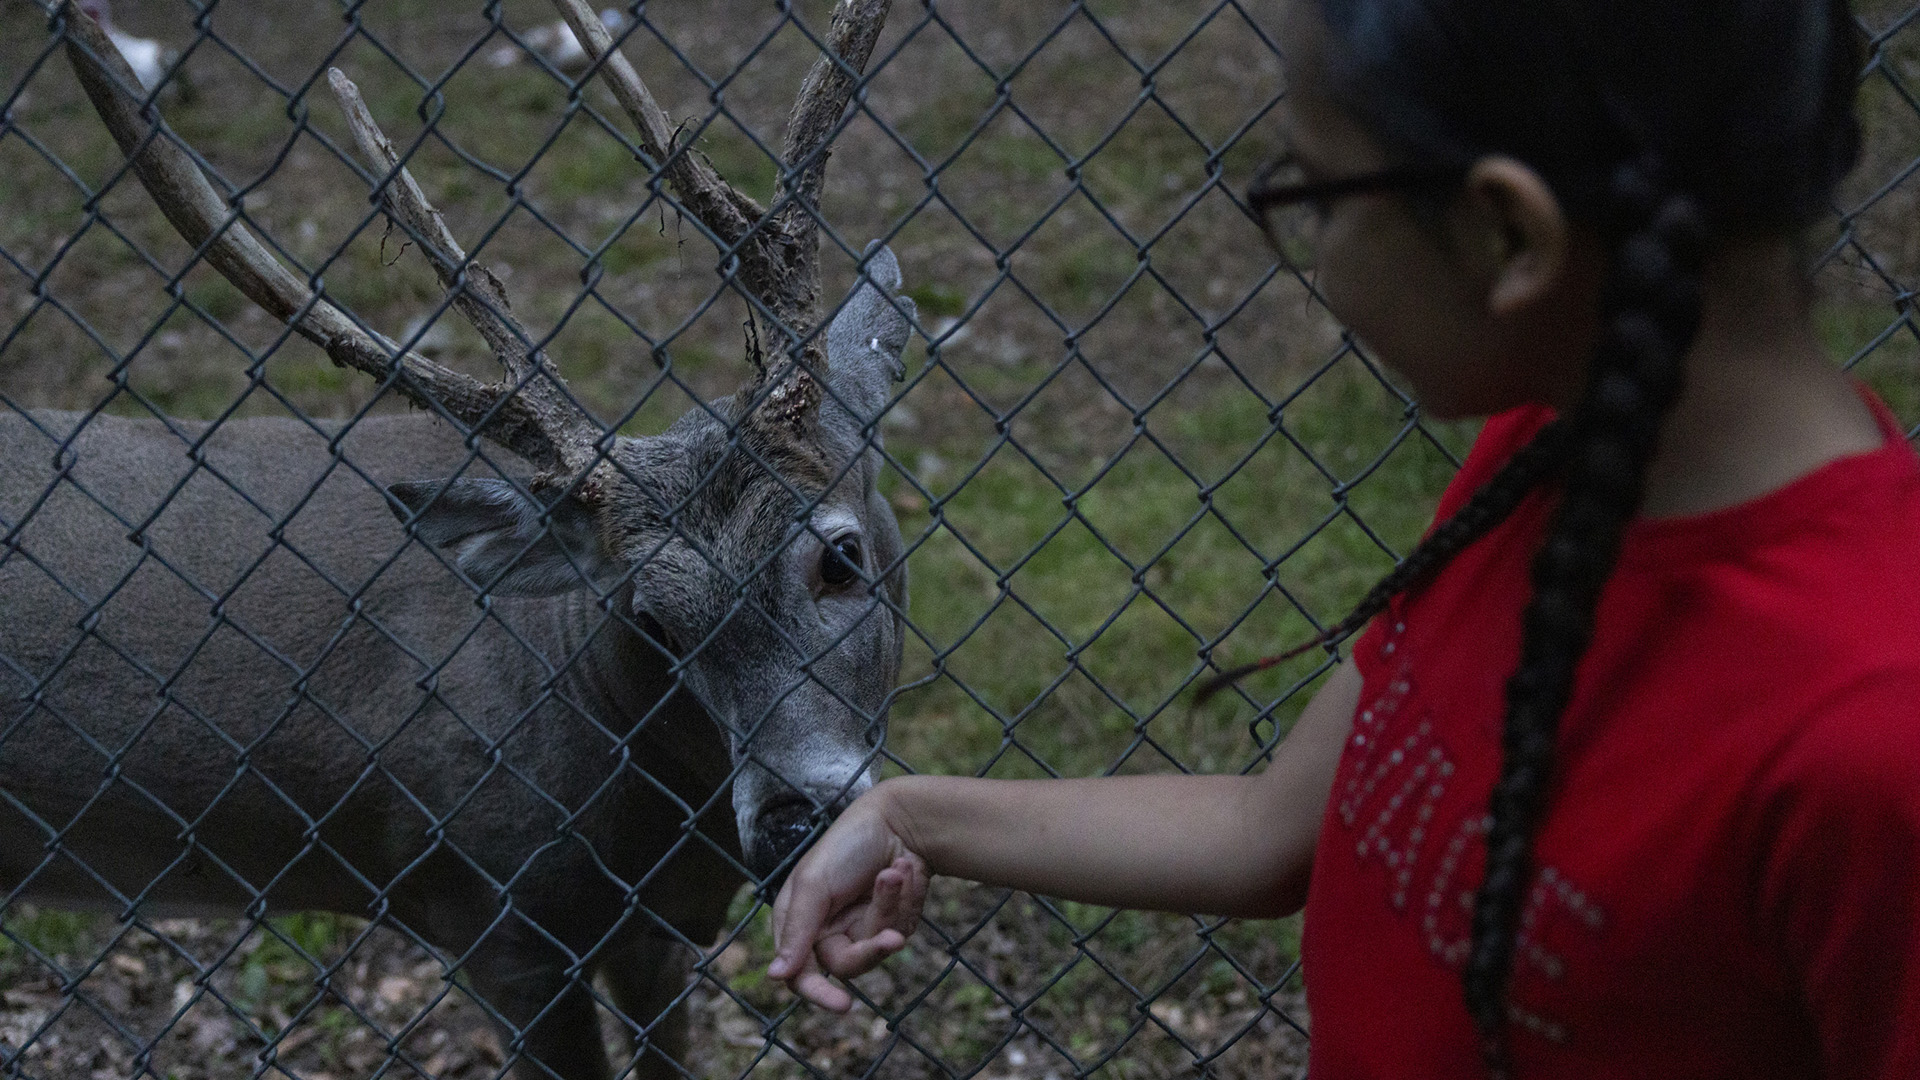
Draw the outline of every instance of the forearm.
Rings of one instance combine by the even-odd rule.
[[[868,796],[879,799],[887,823],[933,872],[1106,906],[1246,916],[1275,916],[1275,892],[1286,869],[1284,848],[1263,835],[1258,779],[1245,776],[1149,775],[1057,780],[1005,781],[947,777],[905,777],[886,782]]]
[[[1004,781],[943,777],[904,777],[884,782],[854,802],[801,860],[773,906],[777,955],[768,972],[823,1007],[845,1012],[853,1000],[825,975],[856,976],[902,946],[919,916],[928,871],[1106,906],[1250,917],[1289,915],[1304,903],[1321,819],[1360,690],[1358,674],[1347,664],[1331,675],[1259,776],[1135,776],[1053,781]]]
[[[1291,913],[1303,905],[1328,792],[1360,693],[1359,676],[1350,664],[1335,671],[1303,713],[1265,771],[1255,776],[1151,775],[1064,780],[1000,781],[945,777],[906,777],[886,782],[869,793],[889,828],[935,872],[1101,905],[1250,917],[1272,917]]]

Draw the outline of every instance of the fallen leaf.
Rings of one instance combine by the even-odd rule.
[[[712,969],[723,979],[730,980],[740,974],[750,963],[750,951],[743,942],[735,941],[724,948],[712,963]]]
[[[401,976],[385,976],[380,979],[376,988],[376,992],[380,999],[390,1005],[401,1006],[412,994],[414,987],[413,981]]]
[[[496,1031],[490,1027],[478,1027],[470,1034],[469,1039],[473,1046],[490,1065],[497,1067],[505,1063],[505,1056]]]
[[[138,958],[129,954],[121,952],[115,952],[108,957],[108,964],[123,975],[134,979],[144,978],[147,974],[146,964]]]
[[[318,1024],[308,1023],[295,1028],[289,1033],[284,1033],[274,1044],[277,1053],[281,1055],[291,1054],[312,1041],[322,1033]]]
[[[198,1018],[189,1039],[190,1045],[203,1059],[210,1057],[224,1057],[238,1044],[233,1034],[234,1024],[230,1018],[223,1016],[207,1016]]]

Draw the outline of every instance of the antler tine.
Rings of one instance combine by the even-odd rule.
[[[360,150],[388,180],[381,192],[382,206],[423,240],[422,249],[443,285],[452,292],[451,305],[479,332],[504,369],[507,382],[543,420],[565,472],[571,477],[592,467],[602,429],[567,396],[562,377],[544,352],[531,349],[531,336],[513,315],[504,285],[485,265],[470,259],[452,235],[439,211],[431,204],[364,102],[356,84],[337,68],[329,68],[328,81]]]
[[[156,109],[141,110],[138,83],[129,64],[96,23],[69,0],[61,10],[67,26],[66,51],[79,81],[105,126],[130,161],[135,174],[181,237],[246,297],[326,351],[334,362],[385,380],[396,365],[403,376],[395,386],[421,407],[438,407],[491,440],[549,471],[568,469],[569,457],[554,440],[551,418],[541,414],[533,400],[506,387],[486,384],[441,366],[364,329],[293,274],[252,235],[163,123]]]
[[[757,202],[730,186],[701,156],[687,152],[674,156],[674,127],[624,54],[614,49],[611,34],[585,0],[554,0],[555,6],[587,53],[596,61],[620,105],[638,130],[641,146],[674,187],[685,207],[726,245],[738,244],[764,212]]]
[[[817,208],[833,136],[877,42],[892,0],[844,0],[835,6],[823,51],[804,79],[790,115],[783,155],[783,192],[788,199],[778,216],[788,238],[796,283],[804,292],[804,308],[811,313],[816,304],[820,285]]]
[[[823,54],[804,80],[790,116],[784,157],[787,203],[772,222],[762,223],[765,212],[756,201],[731,187],[698,155],[683,152],[673,157],[672,124],[625,57],[613,47],[611,35],[586,0],[552,0],[609,83],[617,100],[639,131],[643,149],[660,164],[685,207],[725,245],[739,248],[741,282],[762,304],[781,332],[805,339],[818,324],[818,225],[814,215],[827,157],[825,146],[846,108],[860,72],[864,70],[890,7],[890,0],[843,0],[836,6],[826,40],[834,56]]]

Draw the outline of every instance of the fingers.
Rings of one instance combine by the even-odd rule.
[[[844,1014],[850,1011],[853,1004],[853,997],[847,990],[832,981],[823,974],[813,956],[809,954],[800,973],[788,981],[793,992],[811,1003],[835,1013]]]
[[[897,918],[889,924],[906,936],[911,936],[917,928],[924,908],[930,885],[931,875],[924,861],[917,855],[908,853],[895,860],[892,868],[900,870],[904,877],[898,909]]]
[[[856,940],[837,934],[823,938],[816,947],[816,959],[827,972],[843,978],[851,978],[871,970],[888,957],[904,948],[907,938],[898,931],[889,927],[870,937]]]
[[[917,927],[925,899],[928,876],[918,857],[901,856],[875,877],[871,896],[823,931],[815,947],[815,957],[827,972],[847,979],[865,973],[906,946],[909,936]]]
[[[810,964],[813,947],[831,913],[833,895],[825,889],[804,887],[797,870],[789,879],[776,899],[773,916],[776,955],[767,968],[769,976],[791,982],[801,975]]]
[[[772,906],[775,955],[767,968],[769,976],[788,983],[794,993],[822,1007],[841,1013],[852,1006],[852,996],[829,980],[829,975],[848,977],[867,971],[900,949],[917,926],[925,898],[928,874],[920,857],[903,853],[904,846],[887,825],[874,790],[857,802],[802,857]]]
[[[923,862],[915,855],[905,854],[898,857],[877,876],[867,919],[862,926],[863,936],[871,936],[886,928],[897,930],[902,936],[910,936],[917,928],[924,905],[930,877]]]
[[[904,875],[898,868],[897,862],[875,875],[871,894],[866,903],[852,910],[856,916],[846,929],[845,936],[855,940],[871,938],[882,930],[897,925],[899,907],[904,886]]]

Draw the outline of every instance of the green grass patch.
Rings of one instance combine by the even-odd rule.
[[[1143,110],[1087,161],[1084,172],[1086,184],[1104,202],[1132,202],[1163,200],[1169,191],[1195,186],[1205,177],[1201,161],[1197,160],[1195,140],[1157,110]]]
[[[895,129],[922,157],[930,161],[938,161],[953,153],[964,140],[968,139],[997,100],[997,96],[990,82],[970,80],[933,96],[895,123]]]
[[[152,381],[137,375],[131,382],[132,387],[164,415],[193,419],[210,419],[224,412],[238,394],[237,388],[223,380],[194,380],[176,384]],[[148,415],[146,410],[137,406],[127,415],[140,416]]]
[[[632,417],[618,427],[622,435],[641,436],[658,434],[681,416],[699,404],[688,389],[702,384],[702,374],[717,365],[736,365],[743,378],[749,369],[739,356],[723,356],[690,339],[669,346],[658,356],[645,352],[645,343],[628,335],[622,348],[630,351],[630,356],[620,364],[620,370],[629,373],[627,385],[605,389],[611,399],[617,398],[621,410],[633,406]],[[662,371],[661,363],[669,369]]]
[[[985,133],[969,147],[963,160],[970,167],[998,177],[1032,181],[1063,175],[1067,164],[1060,154],[1037,136],[1022,132],[1009,133]]]
[[[599,261],[606,274],[616,276],[632,273],[657,265],[672,255],[674,245],[646,234],[647,225],[640,225],[617,239],[600,252]]]
[[[557,198],[569,199],[592,195],[606,196],[620,191],[626,183],[641,175],[641,168],[627,148],[594,127],[585,131],[579,146],[566,153],[550,153],[543,156],[543,164],[550,162],[550,193]]]
[[[346,396],[358,384],[367,380],[365,375],[325,360],[278,360],[284,353],[275,353],[275,359],[268,362],[268,378],[274,387],[289,395],[331,396],[335,395]]]
[[[1137,741],[1149,734],[1194,769],[1242,768],[1256,751],[1247,734],[1248,709],[1230,694],[1196,711],[1184,700],[1202,648],[1213,646],[1227,663],[1270,653],[1311,634],[1311,624],[1275,588],[1276,581],[1318,619],[1338,618],[1393,562],[1376,535],[1402,554],[1416,540],[1454,469],[1444,454],[1415,434],[1374,465],[1404,424],[1398,407],[1363,370],[1341,368],[1286,410],[1280,419],[1305,451],[1271,431],[1264,404],[1244,394],[1209,409],[1153,413],[1148,423],[1175,449],[1180,465],[1145,441],[1136,443],[1085,491],[1064,492],[1016,453],[1000,452],[950,498],[927,508],[902,499],[902,531],[914,541],[911,620],[925,637],[909,644],[906,680],[928,680],[899,697],[889,746],[915,769],[1034,776],[1048,769],[1071,775],[1171,767]],[[1315,670],[1316,660],[1304,658],[1248,682],[1255,699],[1275,697]],[[1369,528],[1356,526],[1331,491],[1363,475],[1344,502]],[[1306,695],[1297,695],[1279,711],[1288,724]],[[1263,437],[1266,447],[1238,465]]]
[[[1849,371],[1879,395],[1908,426],[1920,421],[1920,326],[1911,315],[1904,316],[1882,304],[1829,302],[1816,308],[1816,325],[1829,355],[1841,362],[1853,362]]]
[[[0,983],[12,981],[39,965],[34,952],[66,966],[99,950],[111,935],[112,920],[98,913],[45,909],[29,904],[15,902],[0,910],[0,977]]]
[[[1123,286],[1135,268],[1137,260],[1111,231],[1098,227],[1084,231],[1063,250],[1055,252],[1043,265],[1046,279],[1041,284],[1044,296],[1062,311],[1089,313],[1113,297]]]
[[[697,150],[708,157],[717,171],[733,187],[765,204],[770,201],[773,195],[778,166],[770,152],[772,145],[763,146],[727,123],[717,123],[707,129],[697,144]]]
[[[277,95],[265,92],[265,87],[258,87],[241,101],[214,108],[171,108],[164,110],[167,120],[186,142],[203,150],[209,147],[245,148],[253,152],[263,152],[277,148],[296,133],[287,113],[287,102]],[[238,183],[250,178],[227,170],[227,179]],[[98,117],[87,117],[97,123]]]
[[[258,931],[257,943],[249,950],[243,947],[244,957],[234,978],[234,1004],[252,1014],[269,1005],[285,1010],[299,1005],[314,994],[314,979],[354,935],[360,922],[330,913],[300,913],[266,920]]]
[[[907,289],[904,294],[913,300],[922,318],[956,317],[966,310],[969,298],[961,291],[944,286],[937,282],[926,282]]]
[[[212,271],[202,268],[193,272],[182,288],[185,300],[208,316],[222,323],[231,321],[249,306],[249,302],[232,285]]]

